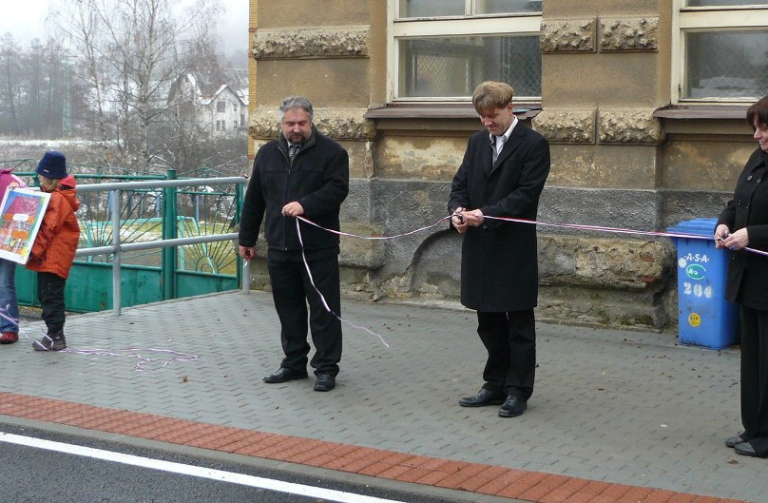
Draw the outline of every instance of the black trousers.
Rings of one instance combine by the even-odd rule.
[[[310,363],[316,374],[323,373],[338,375],[342,349],[342,333],[340,320],[326,310],[317,292],[311,283],[303,261],[289,260],[285,261],[268,261],[268,266],[274,302],[281,325],[281,342],[285,357],[281,363],[282,367],[298,371],[306,370],[310,347],[307,341],[308,324],[311,330],[312,338],[316,351]],[[331,310],[341,316],[338,257],[334,257],[309,262],[311,273],[315,284],[326,300]],[[308,319],[307,303],[309,307],[309,324]]]
[[[744,437],[749,439],[756,452],[762,456],[768,456],[768,311],[757,310],[742,306],[740,311],[741,315],[741,410],[742,422],[745,429]]]
[[[533,391],[536,361],[535,325],[534,310],[502,312],[477,312],[478,322],[477,332],[488,352],[488,358],[483,374],[485,383],[482,387],[496,393],[502,392],[528,401]]]
[[[55,274],[44,272],[37,272],[38,299],[41,305],[42,309],[41,317],[47,326],[48,334],[53,334],[62,331],[65,323],[65,303],[64,292],[66,280]]]

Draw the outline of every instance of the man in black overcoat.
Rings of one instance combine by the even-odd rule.
[[[460,398],[459,405],[466,407],[501,405],[499,417],[514,417],[523,414],[533,390],[536,360],[534,308],[537,304],[538,280],[536,229],[532,224],[506,222],[485,217],[508,217],[518,219],[535,220],[540,196],[550,169],[550,154],[548,142],[543,136],[520,123],[513,113],[513,89],[505,83],[489,81],[479,85],[473,95],[473,104],[486,130],[475,133],[470,139],[462,163],[453,180],[448,206],[452,226],[463,236],[461,271],[461,301],[464,306],[477,311],[479,337],[487,349],[488,357],[483,374],[484,384],[475,396]]]

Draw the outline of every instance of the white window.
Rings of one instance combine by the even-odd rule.
[[[768,93],[768,2],[756,0],[675,0],[677,4],[675,11],[678,36],[673,40],[673,94],[677,102],[752,102]]]
[[[479,82],[487,80],[505,81],[515,89],[516,100],[541,100],[541,55],[539,37],[541,18],[542,0],[389,0],[389,101],[467,101]]]

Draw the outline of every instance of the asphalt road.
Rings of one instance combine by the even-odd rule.
[[[0,423],[0,499],[5,503],[91,502],[110,503],[254,503],[317,503],[322,502],[369,503],[446,503],[460,501],[388,489],[376,488],[355,482],[334,481],[307,474],[247,465],[115,442]]]

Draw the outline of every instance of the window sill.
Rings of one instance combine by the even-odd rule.
[[[453,131],[465,135],[467,131],[477,131],[479,127],[479,118],[471,103],[451,104],[412,104],[391,104],[385,107],[369,109],[363,117],[376,121],[377,129],[381,131],[397,131],[410,134],[427,134],[431,131],[440,131],[444,134]],[[530,125],[530,120],[541,112],[541,104],[520,103],[515,105],[514,113],[522,122]]]
[[[725,120],[736,119],[745,120],[747,110],[750,105],[724,105],[720,106],[714,105],[672,105],[655,110],[653,116],[662,119],[712,119]]]
[[[751,129],[746,122],[746,112],[749,105],[673,105],[654,110],[653,117],[660,119],[667,134],[724,135],[735,135],[739,136],[752,133]]]
[[[404,119],[415,118],[438,119],[479,119],[471,103],[451,104],[409,104],[391,104],[384,107],[369,109],[364,118],[373,119],[384,119],[395,118]],[[536,116],[541,110],[540,104],[520,103],[515,105],[514,112],[519,119],[526,120]]]

